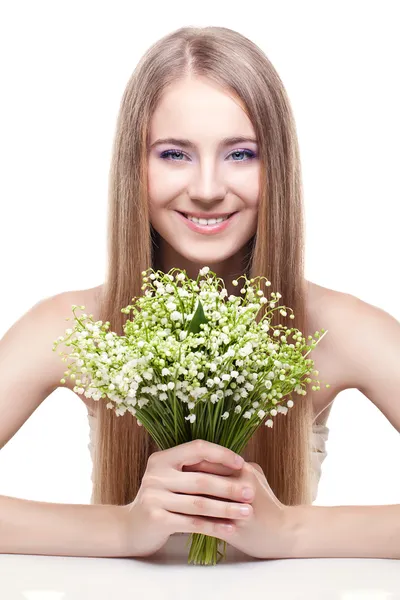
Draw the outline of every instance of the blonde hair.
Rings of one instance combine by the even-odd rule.
[[[147,179],[147,146],[151,117],[166,86],[190,76],[202,76],[217,83],[241,100],[252,123],[257,137],[261,167],[258,224],[256,234],[249,245],[248,274],[252,277],[263,275],[271,281],[270,290],[282,293],[281,303],[294,309],[295,319],[291,324],[308,336],[308,325],[305,305],[307,289],[304,274],[304,216],[300,161],[296,129],[289,101],[282,82],[269,60],[255,44],[241,34],[224,27],[183,27],[162,38],[151,46],[141,59],[128,82],[122,98],[118,117],[109,179],[108,250],[107,272],[101,298],[99,319],[110,322],[110,329],[121,335],[127,316],[119,311],[143,293],[141,272],[156,264],[157,256],[154,231],[149,218]],[[306,396],[293,396],[295,404],[286,415],[278,414],[271,429],[261,425],[243,452],[244,459],[260,464],[276,497],[287,506],[311,502],[310,438],[313,414],[311,394],[308,389]],[[122,505],[133,501],[140,487],[150,454],[158,449],[144,428],[138,426],[134,417],[128,413],[119,418],[100,399],[98,409],[98,429],[93,472],[93,503]],[[273,324],[288,324],[287,319],[281,322],[278,310],[274,312]]]

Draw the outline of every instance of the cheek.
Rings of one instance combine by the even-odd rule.
[[[243,199],[249,209],[257,209],[259,198],[259,169],[256,165],[255,168],[251,168],[247,173],[239,173],[236,179],[233,183],[232,187],[237,195]]]
[[[184,173],[170,168],[161,160],[155,157],[149,159],[148,168],[148,185],[149,195],[155,203],[161,205],[169,200],[180,191],[185,184],[185,177]]]

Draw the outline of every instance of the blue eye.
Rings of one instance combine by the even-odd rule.
[[[183,154],[181,151],[175,150],[169,150],[162,152],[160,155],[161,158],[168,158],[173,155],[179,155],[183,156]]]
[[[177,157],[178,156],[183,157],[186,155],[182,151],[176,150],[170,150],[164,151],[160,154],[160,158],[166,158],[170,160],[175,160],[173,156]],[[249,157],[245,160],[249,160],[256,157],[255,153],[249,150],[236,150],[227,156],[241,155],[245,154]],[[234,159],[234,162],[246,162],[240,159],[238,160]],[[182,160],[182,158],[177,158],[178,162]]]
[[[250,157],[247,160],[251,159],[255,157],[255,153],[251,151],[247,150],[236,150],[230,154],[233,156],[234,155],[241,155],[246,154]],[[240,161],[238,162],[242,162],[244,161]]]

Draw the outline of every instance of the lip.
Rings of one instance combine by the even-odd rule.
[[[222,222],[217,224],[208,226],[200,225],[189,220],[184,215],[177,211],[175,211],[178,216],[184,223],[188,227],[193,231],[200,233],[204,235],[211,235],[222,232],[230,226],[235,219],[238,214],[238,212],[233,213],[229,218]],[[209,218],[214,218],[210,216]]]

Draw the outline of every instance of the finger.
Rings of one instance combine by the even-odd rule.
[[[175,494],[167,492],[163,492],[160,496],[163,509],[171,512],[190,515],[195,515],[211,517],[222,519],[234,520],[239,519],[247,519],[251,516],[253,509],[251,505],[243,503],[233,502],[227,502],[220,500],[212,499],[201,496],[195,495]]]
[[[236,470],[241,468],[244,463],[244,459],[233,451],[218,444],[198,439],[171,448],[166,450],[162,451],[162,460],[165,466],[172,466],[180,470],[186,465],[193,465],[205,460],[212,463],[219,463]]]
[[[165,478],[165,488],[172,492],[184,494],[195,494],[206,495],[218,498],[248,503],[254,499],[254,490],[247,480],[243,481],[233,477],[227,477],[205,473],[187,472],[177,477]],[[243,492],[248,488],[252,492],[248,498]]]
[[[237,469],[233,469],[229,467],[216,463],[211,463],[207,461],[200,461],[202,462],[192,465],[184,465],[181,471],[188,472],[202,472],[214,474],[219,475],[229,476],[233,474],[237,473]]]
[[[210,517],[184,515],[166,511],[166,524],[171,533],[198,533],[224,540],[226,536],[228,538],[237,531],[237,526],[233,521],[218,519],[214,519]]]

